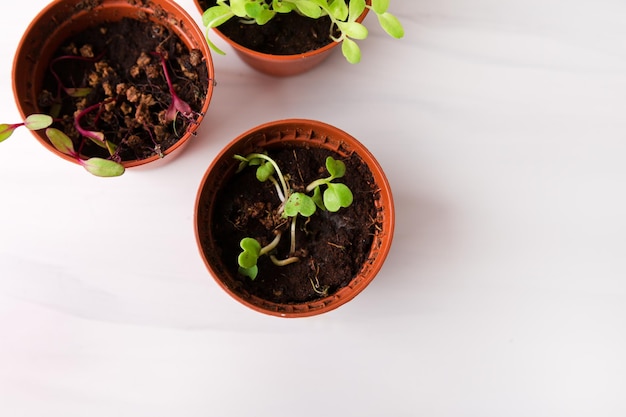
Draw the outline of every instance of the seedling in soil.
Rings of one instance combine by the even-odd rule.
[[[69,137],[61,131],[55,128],[49,127],[53,122],[53,118],[45,114],[31,114],[23,122],[15,124],[0,124],[0,142],[11,136],[16,129],[23,126],[30,130],[37,130],[46,129],[45,133],[53,146],[60,152],[74,159],[89,172],[94,175],[104,177],[110,177],[122,175],[125,170],[121,164],[112,160],[95,157],[86,159],[82,159],[79,152],[75,151],[73,143]]]
[[[282,266],[299,261],[296,251],[296,226],[298,215],[309,219],[318,209],[331,212],[337,212],[342,208],[349,207],[353,201],[352,191],[345,184],[334,181],[345,176],[346,168],[344,163],[331,157],[326,158],[325,165],[329,175],[310,182],[305,188],[304,192],[294,191],[289,185],[287,178],[281,171],[275,160],[263,153],[252,153],[246,156],[235,155],[235,159],[240,161],[237,173],[249,166],[256,166],[256,178],[261,182],[269,181],[274,185],[278,197],[281,202],[276,211],[276,215],[288,220],[290,224],[290,248],[288,257],[279,259],[274,252],[282,237],[282,232],[277,230],[274,237],[270,243],[264,246],[256,238],[246,237],[240,241],[241,252],[238,257],[239,272],[243,275],[247,276],[254,280],[259,273],[257,262],[261,256],[268,255],[273,263],[278,266]]]
[[[11,136],[16,129],[23,126],[31,130],[46,129],[45,133],[51,144],[60,152],[72,158],[89,172],[97,176],[108,177],[122,175],[125,171],[119,155],[120,146],[131,139],[132,133],[118,145],[106,138],[105,134],[96,127],[108,106],[118,106],[125,98],[123,92],[110,92],[105,99],[95,104],[90,105],[76,112],[72,117],[73,126],[79,137],[73,141],[66,133],[52,126],[53,122],[60,121],[59,114],[64,95],[77,100],[83,100],[95,90],[91,87],[66,87],[53,65],[61,61],[70,60],[96,63],[102,58],[103,52],[95,57],[89,46],[80,51],[81,55],[63,55],[51,61],[50,71],[57,83],[56,96],[48,92],[42,93],[43,100],[50,108],[50,114],[34,114],[29,116],[22,122],[15,124],[0,124],[0,142]],[[158,57],[172,102],[164,113],[165,123],[175,123],[179,114],[190,123],[195,123],[200,113],[193,111],[190,105],[177,94],[171,78],[164,53],[154,52],[154,56]],[[138,109],[133,120],[149,135],[154,147],[154,154],[164,157],[161,146],[155,139],[153,133],[154,128],[148,118],[139,115]],[[95,157],[85,158],[82,152],[87,140],[106,150],[109,158]],[[89,82],[98,84],[97,77]],[[139,103],[137,108],[143,104]]]
[[[372,0],[369,6],[365,0],[238,0],[218,0],[215,5],[205,10],[202,17],[203,23],[207,30],[207,40],[211,48],[218,53],[225,54],[208,38],[209,29],[217,27],[234,17],[240,18],[244,23],[263,25],[270,21],[277,13],[296,13],[312,19],[328,16],[331,22],[328,35],[333,42],[342,43],[342,52],[347,61],[354,64],[360,62],[361,56],[361,50],[355,40],[365,40],[368,35],[368,28],[363,24],[356,21],[366,8],[375,14],[382,29],[392,37],[398,39],[404,37],[404,29],[396,16],[388,12],[389,0]],[[334,35],[338,30],[339,36]]]

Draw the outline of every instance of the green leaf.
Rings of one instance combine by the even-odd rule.
[[[384,14],[377,15],[379,23],[385,32],[394,38],[399,39],[404,36],[404,30],[399,20],[393,15],[389,13],[382,13]]]
[[[207,36],[204,38],[206,39],[209,46],[213,51],[221,55],[225,55],[225,52],[221,49],[209,39],[208,34],[207,32]]]
[[[33,131],[38,130],[49,127],[53,122],[53,118],[46,114],[33,114],[28,116],[25,120],[25,127]]]
[[[240,17],[248,17],[247,14],[246,9],[248,5],[249,4],[253,2],[250,0],[230,0],[230,3],[229,1],[231,11],[237,16]]]
[[[348,37],[361,40],[367,38],[368,34],[368,30],[363,24],[356,22],[347,22],[345,23],[339,23],[338,26],[342,33]]]
[[[275,15],[276,14],[273,10],[263,9],[261,13],[260,13],[255,17],[255,21],[257,25],[263,25],[270,21]]]
[[[234,155],[233,158],[239,161],[240,161],[237,169],[236,172],[237,173],[241,172],[244,169],[249,165],[249,160],[244,157],[240,155]]]
[[[352,21],[352,22],[356,21],[364,11],[366,6],[366,4],[365,0],[351,0],[349,4],[349,12],[348,21]]]
[[[92,92],[92,88],[65,88],[65,92],[71,97],[76,98],[86,97],[88,95]]]
[[[315,4],[315,2],[307,0],[298,0],[293,2],[296,5],[297,11],[303,15],[313,19],[317,19],[321,16],[323,11],[319,5]]]
[[[329,7],[330,12],[328,13],[336,19],[341,21],[345,21],[348,17],[349,10],[345,0],[334,0],[330,2]]]
[[[85,137],[89,139],[95,144],[101,147],[101,148],[109,150],[104,134],[102,132],[96,131],[81,130],[79,133]]]
[[[106,159],[94,157],[87,160],[80,162],[86,170],[92,174],[101,177],[114,177],[122,175],[126,171],[123,165],[114,161]]]
[[[257,277],[258,273],[258,267],[259,266],[255,265],[250,268],[247,268],[239,267],[239,273],[245,276],[247,276],[252,280],[253,280]]]
[[[342,53],[348,62],[352,64],[356,64],[360,62],[361,56],[361,52],[359,46],[352,40],[346,37],[342,42]]]
[[[222,24],[234,16],[234,14],[229,7],[222,5],[218,5],[210,8],[205,11],[202,16],[202,22],[205,27],[209,28],[213,28],[218,26]]]
[[[245,12],[248,17],[254,19],[257,25],[263,25],[273,18],[276,12],[269,9],[267,4],[260,2],[249,2],[245,4]]]
[[[305,217],[310,217],[316,210],[316,205],[312,198],[302,193],[292,193],[289,197],[285,203],[284,211],[285,215],[289,217],[293,217],[299,214]]]
[[[46,135],[50,141],[53,146],[60,152],[70,156],[75,157],[76,155],[73,144],[70,138],[63,132],[55,128],[47,128],[46,131]]]
[[[288,13],[292,11],[296,8],[294,4],[287,1],[275,0],[273,0],[272,5],[272,9],[278,13]]]
[[[260,165],[259,166],[256,171],[256,177],[260,182],[264,182],[268,180],[275,172],[275,170],[272,164],[267,162],[265,162]]]
[[[5,124],[0,124],[0,142],[4,141],[5,140],[11,136],[15,130],[12,126],[13,125]]]
[[[351,205],[353,201],[353,195],[351,191],[345,184],[337,183],[327,183],[328,187],[325,191],[323,195],[324,204],[329,212],[336,212],[342,207],[347,207]]]
[[[248,160],[248,164],[251,166],[257,166],[262,164],[266,162],[263,159],[254,157],[256,158],[250,158],[252,159]]]
[[[319,187],[315,187],[312,199],[316,205],[318,207],[322,210],[325,211],[327,210],[324,204],[323,199],[323,198],[320,187],[318,186]]]
[[[377,14],[381,14],[386,12],[389,6],[390,0],[372,0],[371,3],[372,10]]]
[[[346,171],[346,167],[344,162],[340,160],[333,159],[330,155],[326,159],[326,168],[333,178],[340,178],[344,176]]]
[[[114,155],[117,149],[117,145],[114,143],[108,140],[106,140],[105,143],[106,148],[111,156]]]
[[[243,268],[247,269],[255,266],[260,255],[261,247],[260,243],[254,238],[247,237],[240,240],[240,246],[243,251],[239,254],[238,259],[238,264]]]

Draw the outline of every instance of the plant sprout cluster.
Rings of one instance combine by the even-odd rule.
[[[398,39],[404,37],[404,30],[397,17],[388,12],[389,0],[371,0],[371,6],[363,0],[217,0],[216,5],[205,10],[202,17],[204,25],[207,29],[207,40],[212,49],[218,53],[225,54],[209,39],[208,30],[217,27],[235,16],[247,23],[263,25],[270,21],[276,14],[294,12],[313,19],[328,16],[331,21],[329,36],[332,41],[342,44],[342,52],[347,61],[354,64],[360,62],[361,56],[361,50],[355,40],[365,40],[368,35],[368,30],[365,25],[356,21],[367,8],[376,14],[379,23],[383,30],[392,37]],[[337,29],[339,36],[333,35]]]
[[[108,106],[117,102],[119,94],[110,96],[102,101],[84,108],[76,113],[73,118],[73,125],[77,133],[83,138],[76,149],[73,141],[67,134],[51,125],[56,121],[55,117],[59,114],[63,95],[76,99],[86,97],[93,91],[93,87],[80,87],[76,88],[66,87],[57,73],[54,69],[54,64],[63,60],[72,60],[92,62],[97,62],[103,54],[96,56],[87,52],[87,56],[79,55],[65,55],[55,58],[50,65],[50,71],[57,82],[58,88],[56,96],[46,98],[52,104],[50,108],[50,114],[30,114],[23,122],[10,124],[0,124],[0,143],[10,137],[16,129],[23,126],[32,131],[46,129],[45,133],[52,146],[60,152],[72,158],[89,172],[94,175],[102,177],[113,177],[122,175],[125,171],[118,153],[119,146],[106,138],[103,132],[86,128],[82,122],[84,118],[91,113],[96,113],[90,125],[95,126],[103,110]],[[194,122],[198,114],[192,110],[190,105],[177,95],[168,70],[165,55],[157,52],[152,53],[158,60],[168,86],[171,102],[163,115],[165,122],[175,122],[179,114],[190,122]],[[108,152],[110,158],[92,157],[85,159],[81,151],[86,142],[84,139],[91,141]],[[155,152],[163,157],[160,147],[155,141]],[[152,135],[146,121],[143,127]]]
[[[85,160],[81,158],[79,153],[75,149],[72,141],[65,133],[58,129],[51,127],[53,119],[50,115],[44,114],[31,114],[23,122],[14,124],[0,124],[0,142],[11,136],[16,129],[23,126],[32,131],[46,129],[46,135],[54,147],[60,152],[73,158],[89,172],[96,176],[109,177],[118,176],[124,174],[125,168],[121,164],[112,160],[96,157],[89,158]]]
[[[281,171],[276,161],[264,153],[252,153],[245,156],[235,155],[235,159],[240,161],[237,173],[249,166],[256,166],[256,178],[261,182],[271,182],[274,186],[281,203],[278,208],[278,214],[283,218],[290,220],[290,246],[289,257],[282,259],[278,259],[274,252],[282,237],[282,232],[277,230],[273,240],[263,247],[257,239],[250,237],[245,237],[240,242],[241,252],[238,257],[239,273],[254,280],[258,274],[257,260],[263,255],[267,255],[275,265],[281,266],[300,261],[296,254],[296,224],[298,215],[309,219],[318,209],[331,212],[337,212],[342,208],[349,207],[353,201],[353,193],[346,184],[332,181],[344,177],[346,170],[345,164],[341,161],[328,156],[325,163],[329,176],[317,179],[307,185],[304,192],[297,192],[291,189],[287,178]]]

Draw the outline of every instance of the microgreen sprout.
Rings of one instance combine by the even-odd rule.
[[[170,105],[166,111],[165,116],[166,121],[175,121],[179,113],[184,117],[191,121],[196,121],[193,117],[198,115],[194,112],[189,104],[178,96],[176,92],[167,67],[167,62],[165,57],[162,53],[154,52],[153,55],[155,55],[159,58],[172,100]]]
[[[325,165],[329,175],[312,181],[305,187],[304,192],[295,191],[290,187],[288,179],[282,172],[276,161],[265,153],[252,153],[245,156],[237,155],[233,157],[239,161],[238,173],[249,166],[256,166],[256,180],[272,183],[281,202],[276,213],[290,222],[290,248],[288,257],[280,259],[275,255],[275,251],[282,237],[282,233],[279,229],[270,243],[264,246],[257,239],[250,237],[243,238],[240,242],[241,251],[238,257],[239,273],[254,280],[258,274],[257,260],[264,255],[268,255],[275,265],[282,266],[299,261],[296,251],[296,226],[298,215],[309,219],[319,209],[324,211],[337,212],[342,208],[349,207],[353,201],[353,194],[347,185],[334,181],[344,176],[346,172],[345,163],[330,156],[326,158]]]
[[[112,160],[102,158],[94,157],[86,159],[81,158],[80,153],[75,150],[73,143],[69,137],[61,131],[55,128],[49,127],[54,121],[51,116],[44,114],[30,114],[23,122],[14,124],[0,124],[0,142],[11,136],[16,129],[23,126],[30,130],[37,130],[46,129],[45,133],[53,146],[60,152],[74,159],[89,172],[94,175],[104,177],[110,177],[122,175],[125,170],[124,166],[117,162]]]
[[[89,87],[68,87],[64,85],[58,73],[54,69],[54,65],[58,62],[66,60],[90,62],[96,62],[103,56],[104,52],[97,56],[70,55],[65,55],[59,56],[53,59],[50,64],[50,72],[57,82],[59,90],[56,95],[59,96],[62,89],[68,96],[76,98],[87,96],[93,89]],[[92,52],[89,49],[89,52],[84,52],[88,55]]]
[[[331,23],[328,35],[332,41],[342,43],[342,52],[347,61],[354,64],[360,62],[361,56],[361,50],[355,40],[365,40],[368,35],[368,30],[365,25],[357,21],[358,17],[367,9],[376,14],[379,24],[386,33],[392,37],[398,39],[404,37],[404,29],[396,16],[388,12],[389,0],[371,0],[370,6],[363,0],[217,0],[215,6],[210,7],[203,12],[202,21],[207,30],[206,37],[211,49],[220,54],[225,54],[209,38],[209,29],[217,27],[234,17],[238,17],[245,22],[260,25],[267,24],[277,13],[296,13],[312,19],[317,19],[323,16],[329,16]],[[340,32],[338,36],[333,35],[336,31]]]

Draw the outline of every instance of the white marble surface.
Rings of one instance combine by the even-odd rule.
[[[273,79],[251,71],[232,53],[214,57],[218,85],[199,137],[172,162],[152,171],[130,171],[119,179],[97,179],[50,154],[24,130],[0,145],[0,415],[8,417],[315,416],[550,416],[626,416],[626,98],[626,3],[622,0],[392,0],[391,8],[405,24],[406,38],[391,41],[374,24],[359,66],[347,65],[339,54],[311,73],[288,79]],[[324,316],[298,320],[279,319],[252,312],[221,291],[208,274],[197,252],[192,225],[193,205],[199,180],[217,151],[238,134],[262,122],[289,117],[317,118],[350,132],[368,146],[385,169],[393,188],[397,211],[395,244],[378,278],[352,302]],[[13,122],[18,116],[12,96],[10,73],[13,53],[24,28],[47,1],[28,0],[0,27],[0,89],[2,122]],[[192,0],[179,1],[200,20]]]

